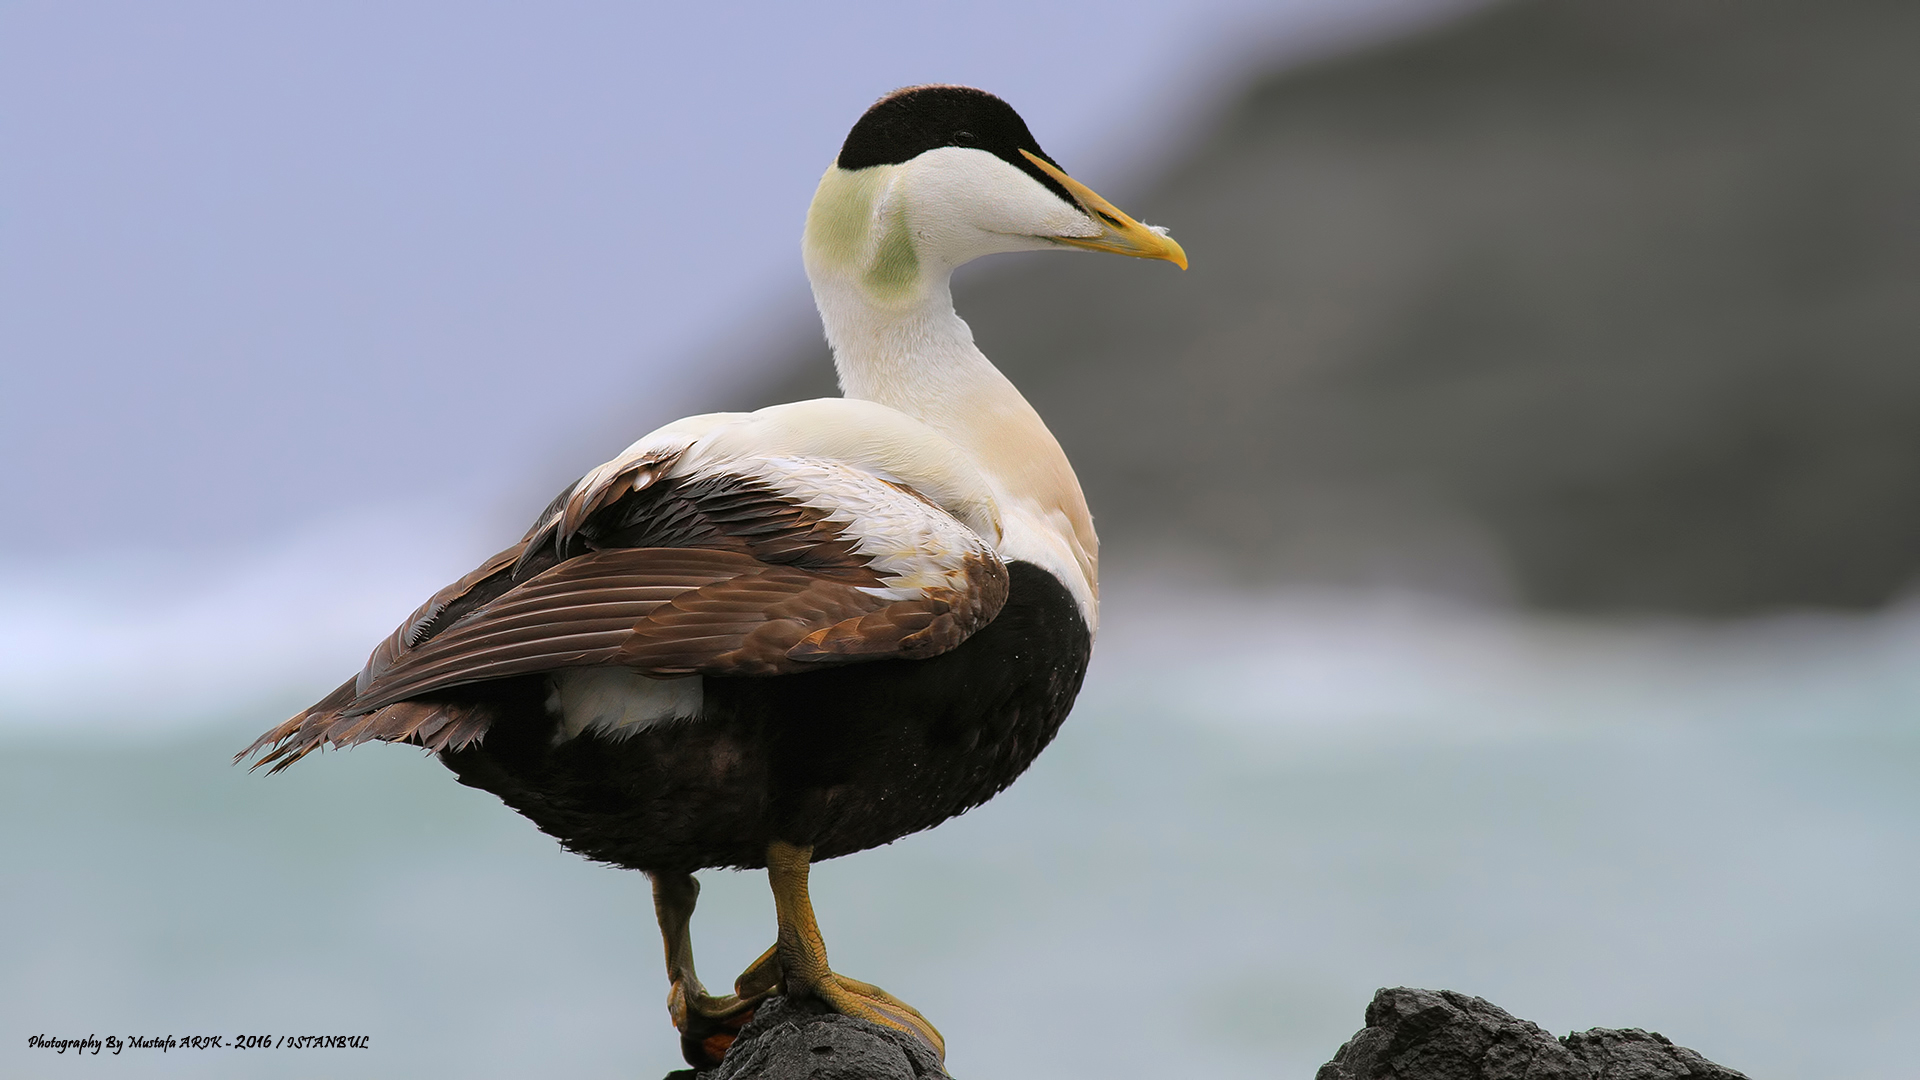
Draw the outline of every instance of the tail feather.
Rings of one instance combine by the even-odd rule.
[[[489,709],[470,706],[426,742],[427,748],[435,752],[460,750],[478,741],[486,731],[493,718]]]
[[[356,680],[350,679],[326,698],[272,729],[234,757],[236,763],[259,754],[250,769],[271,766],[269,774],[278,773],[314,751],[329,745],[341,749],[369,741],[412,742],[434,752],[460,749],[479,740],[493,721],[493,711],[476,702],[419,700],[399,702],[367,713],[345,715],[356,697]]]
[[[271,773],[280,771],[319,745],[318,737],[324,729],[324,723],[350,704],[356,692],[356,679],[350,678],[319,702],[265,733],[252,744],[234,757],[235,764],[263,751],[267,751],[250,767],[250,771],[272,763]]]
[[[435,715],[419,726],[414,735],[426,746],[432,748],[434,736],[457,718],[453,709],[443,708],[436,711]]]

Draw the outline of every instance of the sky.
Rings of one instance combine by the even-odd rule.
[[[797,243],[807,201],[849,126],[875,97],[899,85],[940,80],[983,85],[1013,102],[1052,156],[1120,203],[1197,137],[1208,113],[1257,70],[1342,48],[1458,9],[1461,0],[1120,0],[1099,5],[970,4],[736,5],[357,3],[0,4],[0,480],[0,717],[120,708],[201,711],[187,683],[230,695],[358,658],[419,599],[512,538],[554,489],[681,412],[697,391],[750,380],[811,317]]]
[[[0,341],[7,383],[0,399],[0,501],[12,521],[55,523],[64,549],[202,548],[283,535],[352,509],[468,485],[515,492],[525,473],[556,485],[619,447],[568,443],[582,427],[635,437],[668,418],[689,384],[769,351],[751,333],[808,304],[796,241],[811,189],[854,118],[879,93],[913,81],[983,84],[1015,102],[1054,155],[1093,176],[1135,176],[1178,147],[1180,128],[1222,84],[1270,54],[1309,51],[1432,0],[1126,1],[1094,7],[1017,3],[841,5],[822,12],[791,5],[481,4],[11,4],[0,8],[0,229]],[[0,541],[10,555],[32,559],[47,551],[45,529],[14,527]]]

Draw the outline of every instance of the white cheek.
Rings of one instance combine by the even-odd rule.
[[[910,192],[909,220],[923,253],[939,252],[953,266],[990,253],[1051,247],[1045,236],[1097,236],[1099,225],[1025,172],[985,151],[949,147],[928,151],[902,167],[900,190]]]

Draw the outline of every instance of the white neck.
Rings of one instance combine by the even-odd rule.
[[[953,308],[950,285],[952,267],[924,257],[913,259],[907,272],[878,277],[875,262],[886,252],[884,242],[846,258],[814,241],[815,223],[810,215],[806,263],[844,396],[880,403],[928,424],[966,452],[994,487],[1005,524],[1001,555],[1032,562],[1058,575],[1079,601],[1090,626],[1094,625],[1097,596],[1097,540],[1083,493],[1063,450],[1031,405],[975,345],[970,329]],[[889,211],[881,204],[871,211],[880,218]]]

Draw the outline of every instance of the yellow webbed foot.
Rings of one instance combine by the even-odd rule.
[[[825,945],[817,926],[808,891],[811,849],[776,841],[769,845],[768,862],[769,883],[774,893],[779,925],[776,947],[782,990],[788,996],[817,999],[839,1013],[899,1030],[918,1038],[944,1061],[944,1038],[916,1009],[878,987],[833,972],[828,964]]]

